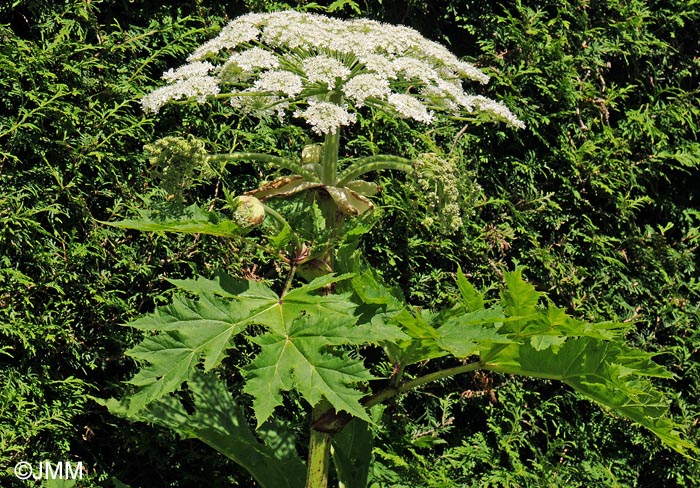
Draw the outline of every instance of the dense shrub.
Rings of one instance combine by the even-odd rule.
[[[399,284],[414,303],[446,304],[452,292],[451,277],[459,265],[486,288],[517,261],[529,267],[529,277],[573,313],[589,319],[635,320],[637,346],[666,352],[660,357],[679,379],[664,386],[675,396],[674,410],[698,442],[700,282],[698,274],[700,145],[697,135],[698,117],[700,4],[694,1],[518,2],[502,6],[479,2],[385,2],[337,2],[336,14],[374,18],[408,24],[486,67],[493,79],[484,94],[504,100],[529,126],[519,133],[474,124],[466,128],[447,120],[426,135],[380,117],[363,121],[363,130],[348,147],[360,153],[382,152],[409,155],[439,151],[450,157],[459,173],[461,227],[439,226],[441,214],[420,203],[420,182],[409,180],[403,186],[383,184],[384,221],[364,243],[368,253],[387,279]],[[154,187],[142,146],[166,135],[196,134],[212,152],[229,150],[234,142],[251,149],[298,151],[305,142],[295,130],[239,120],[221,111],[167,108],[156,122],[142,114],[137,99],[227,20],[243,11],[285,7],[279,2],[170,1],[165,6],[146,1],[54,2],[24,0],[0,8],[0,322],[0,459],[3,487],[15,482],[10,468],[19,460],[81,459],[97,485],[112,475],[134,486],[246,485],[247,476],[200,445],[174,442],[169,432],[121,423],[87,400],[87,395],[108,396],[132,370],[121,354],[137,338],[119,323],[152,309],[169,287],[159,278],[189,276],[220,266],[239,272],[247,250],[228,248],[215,239],[143,235],[114,231],[97,223],[125,213]],[[434,486],[548,486],[693,486],[700,483],[699,465],[663,450],[653,438],[593,409],[553,384],[495,377],[455,378],[388,407],[393,420],[379,429],[372,477],[377,485]],[[221,175],[232,189],[250,189],[260,177],[255,168],[241,166],[236,174]],[[191,189],[186,198],[207,200],[220,193],[214,179]],[[290,7],[323,9],[301,1]]]

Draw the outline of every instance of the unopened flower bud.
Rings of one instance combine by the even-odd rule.
[[[313,144],[311,145],[306,145],[302,150],[301,158],[304,165],[309,164],[321,163],[322,151],[322,145],[318,144]]]
[[[247,195],[237,196],[233,201],[235,207],[233,214],[233,218],[235,222],[243,227],[252,227],[261,224],[265,217],[265,208],[262,202],[255,197]]]

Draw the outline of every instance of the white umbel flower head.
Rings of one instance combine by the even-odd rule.
[[[163,105],[172,100],[177,100],[195,97],[199,103],[204,102],[208,96],[212,96],[216,95],[220,92],[219,81],[217,78],[209,76],[196,76],[182,80],[179,80],[172,84],[167,85],[157,89],[143,97],[141,104],[145,112],[157,113]]]
[[[334,103],[326,102],[316,102],[310,99],[308,108],[303,111],[297,110],[294,114],[295,117],[304,118],[311,126],[313,131],[319,134],[327,134],[336,133],[341,125],[348,125],[356,121],[356,115],[348,112],[347,108]]]
[[[518,128],[524,128],[525,126],[523,122],[517,119],[507,107],[500,102],[481,96],[474,96],[469,98],[471,98],[471,102],[478,111],[489,114],[497,120],[501,121]]]
[[[182,66],[174,70],[172,68],[165,72],[163,74],[162,78],[170,82],[182,81],[183,80],[194,77],[199,77],[208,75],[215,67],[209,62],[194,62]]]
[[[398,94],[392,93],[388,99],[389,105],[403,118],[410,118],[429,125],[433,120],[433,116],[421,102],[413,96],[405,94]]]
[[[488,98],[469,94],[464,90],[463,81],[486,83],[490,78],[473,65],[458,58],[443,46],[427,39],[411,28],[386,24],[366,19],[342,20],[314,14],[291,11],[249,14],[236,18],[222,29],[218,36],[199,47],[188,58],[189,63],[164,74],[167,85],[147,95],[142,101],[144,109],[156,113],[167,101],[195,98],[199,103],[214,95],[231,97],[231,105],[251,115],[266,116],[274,111],[281,118],[291,115],[305,119],[316,133],[328,134],[356,121],[355,112],[367,105],[425,124],[432,123],[435,113],[443,112],[456,117],[481,117],[520,127],[525,125],[504,105]]]
[[[224,64],[221,69],[222,72],[229,70],[236,70],[248,74],[252,73],[259,69],[266,69],[277,68],[279,65],[278,57],[273,53],[259,47],[255,47],[239,53],[234,53]]]
[[[390,93],[390,88],[388,80],[379,76],[374,73],[366,73],[355,76],[342,86],[342,90],[345,96],[353,102],[356,107],[362,107],[368,98],[381,99],[386,99]]]
[[[280,92],[290,97],[294,97],[303,91],[303,82],[302,78],[288,71],[266,71],[260,75],[259,79],[255,82],[254,87],[263,92]]]
[[[221,51],[227,49],[235,49],[240,45],[254,40],[260,35],[260,31],[256,25],[257,21],[262,20],[262,14],[248,14],[237,18],[224,27],[217,37],[207,42],[198,48],[188,57],[188,61],[198,61],[204,59],[208,56],[217,54]]]
[[[323,55],[319,55],[304,59],[302,65],[307,78],[309,82],[314,83],[319,82],[324,84],[331,89],[335,88],[337,78],[343,80],[347,78],[351,73],[350,69],[336,59]]]

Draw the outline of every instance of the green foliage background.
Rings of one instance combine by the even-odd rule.
[[[458,265],[485,288],[500,280],[500,270],[521,262],[529,268],[528,278],[574,314],[590,320],[635,320],[637,333],[628,339],[645,350],[665,352],[660,358],[679,378],[662,386],[669,391],[677,420],[691,426],[690,438],[699,443],[700,361],[700,190],[699,91],[700,71],[700,1],[516,1],[500,5],[474,1],[384,2],[335,2],[337,16],[362,16],[410,25],[481,66],[494,78],[483,93],[506,102],[529,127],[518,132],[494,126],[439,124],[425,134],[392,120],[369,116],[347,137],[349,154],[441,152],[457,166],[459,191],[462,226],[440,225],[445,214],[420,201],[420,183],[384,177],[378,200],[384,219],[363,244],[374,265],[414,303],[428,306],[450,304]],[[141,234],[106,228],[95,221],[123,217],[152,192],[153,182],[143,145],[168,135],[192,134],[204,140],[208,152],[226,152],[233,146],[259,151],[298,152],[306,141],[300,130],[242,120],[214,105],[197,108],[168,107],[156,119],[142,114],[138,99],[229,19],[247,11],[290,7],[321,11],[330,3],[170,1],[160,5],[142,0],[65,1],[17,0],[0,7],[0,406],[0,484],[23,486],[11,473],[18,460],[81,460],[89,472],[83,486],[113,486],[112,477],[132,486],[251,486],[246,473],[192,441],[179,442],[166,430],[123,422],[88,400],[87,396],[118,395],[119,383],[134,372],[122,352],[139,339],[133,330],[118,326],[166,300],[169,286],[163,279],[189,277],[221,267],[234,274],[276,277],[274,270],[251,249],[216,238]],[[663,449],[651,435],[608,415],[554,383],[491,375],[464,376],[437,383],[387,406],[375,442],[372,483],[378,486],[699,486],[700,464]],[[222,177],[237,192],[255,187],[266,168],[241,165]],[[189,201],[209,200],[220,190],[216,179],[204,181],[186,193]],[[305,430],[290,414],[291,428]]]

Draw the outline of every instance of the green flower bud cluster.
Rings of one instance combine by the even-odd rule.
[[[170,136],[161,139],[151,144],[144,146],[144,150],[149,154],[149,161],[151,165],[151,176],[159,181],[159,186],[178,200],[182,200],[182,195],[184,191],[193,186],[198,179],[212,177],[213,173],[208,163],[208,156],[203,143],[191,135],[186,138]]]
[[[456,163],[456,158],[432,153],[424,153],[419,155],[414,164],[415,170],[410,186],[415,198],[414,202],[424,216],[420,219],[420,223],[428,229],[435,230],[447,235],[452,234],[460,230],[463,226],[462,213],[462,204],[469,193],[465,183],[460,180],[461,173]]]

